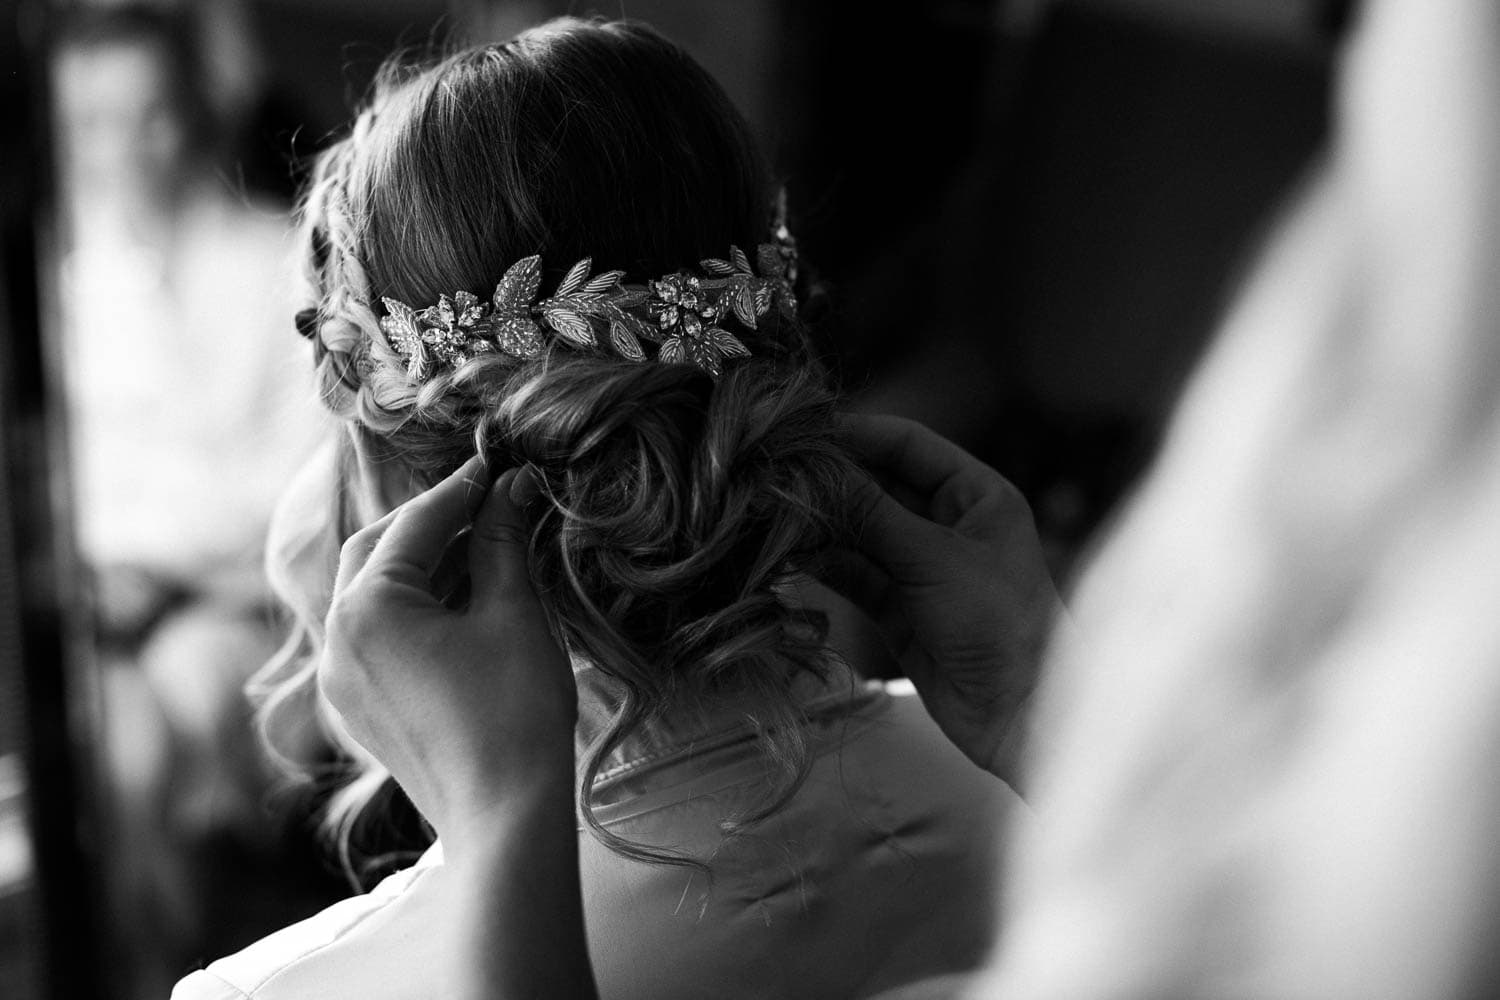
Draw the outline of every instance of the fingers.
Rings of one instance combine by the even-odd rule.
[[[899,581],[909,576],[913,567],[922,565],[934,557],[934,545],[948,538],[948,530],[915,513],[895,500],[871,479],[867,478],[854,487],[850,500],[857,513],[858,534],[856,540],[859,551],[891,578]]]
[[[874,472],[893,480],[893,487],[902,486],[922,497],[929,497],[943,489],[962,507],[976,503],[1001,479],[998,473],[949,440],[915,421],[888,415],[840,414],[840,422],[847,442],[858,457]],[[893,488],[892,492],[900,496],[901,490]]]
[[[409,501],[396,511],[369,553],[366,564],[372,571],[425,587],[440,563],[447,545],[472,520],[474,508],[485,498],[484,460],[477,455],[436,486]],[[354,537],[373,531],[381,522]],[[358,552],[349,553],[346,543],[346,554],[357,558]]]
[[[531,502],[541,495],[542,491],[540,479],[536,467],[528,463],[519,469],[511,481],[509,496],[512,503],[521,510],[525,510]]]
[[[529,576],[527,552],[530,535],[530,527],[517,497],[524,501],[536,495],[537,489],[530,467],[506,471],[496,480],[475,517],[469,543],[469,568],[471,580],[471,607],[493,608],[527,599],[537,600]]]
[[[858,551],[840,549],[826,554],[819,562],[814,575],[820,582],[852,603],[872,620],[878,620],[890,596],[891,582],[889,575],[866,554]]]
[[[342,544],[334,589],[335,593],[343,592],[363,568],[386,531],[394,520],[398,511],[393,511],[352,535]]]
[[[532,468],[506,470],[489,488],[484,488],[483,460],[476,456],[442,482],[351,537],[342,550],[336,592],[342,592],[364,570],[432,592],[433,578],[456,551],[467,551],[470,607],[492,608],[521,599],[537,600],[528,575],[527,548],[530,532],[522,507],[541,492]],[[468,528],[467,542],[453,543]]]

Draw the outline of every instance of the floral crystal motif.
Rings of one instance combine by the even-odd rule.
[[[726,358],[749,357],[749,349],[724,325],[731,322],[753,331],[773,307],[791,319],[797,309],[791,283],[795,279],[796,253],[790,237],[778,232],[778,243],[757,246],[755,266],[739,247],[731,247],[728,259],[709,258],[700,263],[702,274],[680,271],[640,285],[622,285],[623,271],[611,270],[591,276],[592,258],[582,259],[569,270],[551,295],[540,299],[542,268],[539,255],[517,260],[500,279],[488,304],[466,290],[441,296],[437,304],[418,310],[394,298],[382,298],[387,312],[379,325],[392,349],[406,362],[408,379],[419,383],[444,370],[453,370],[483,353],[496,353],[522,361],[539,357],[551,342],[617,356],[633,362],[648,361],[646,343],[654,344],[656,362],[693,364],[718,378]]]

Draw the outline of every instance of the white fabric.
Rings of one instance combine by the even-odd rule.
[[[622,770],[609,784],[599,816],[617,835],[713,859],[714,885],[686,869],[650,866],[620,858],[581,831],[581,866],[590,949],[603,998],[618,1000],[787,997],[823,1000],[864,995],[915,979],[972,968],[983,959],[995,932],[993,909],[1000,889],[996,848],[1019,801],[1008,788],[961,756],[933,725],[916,698],[862,690],[819,700],[809,734],[819,750],[811,775],[792,801],[751,835],[722,842],[718,823],[752,801],[763,769],[748,739],[716,744],[712,730],[673,748],[649,739],[635,745],[661,755],[656,762]],[[388,879],[370,896],[343,902],[182,980],[172,1000],[319,998],[326,1000],[399,1000],[444,996],[450,982],[439,944],[428,932],[445,906],[447,871],[431,852],[416,869]]]

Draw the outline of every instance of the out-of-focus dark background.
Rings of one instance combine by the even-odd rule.
[[[844,0],[636,0],[597,7],[539,0],[182,0],[139,11],[124,3],[20,4],[3,39],[29,74],[5,96],[37,126],[6,170],[7,192],[38,192],[7,204],[8,349],[44,369],[47,399],[11,384],[7,421],[24,409],[53,430],[14,440],[6,461],[12,486],[40,440],[63,442],[46,469],[58,543],[40,549],[56,620],[0,664],[9,706],[0,722],[0,996],[79,996],[162,997],[174,978],[346,892],[269,774],[257,761],[239,685],[275,647],[281,629],[263,596],[256,550],[271,497],[320,430],[286,365],[301,360],[278,268],[302,162],[341,127],[387,54],[449,40],[496,40],[557,13],[626,15],[653,23],[716,74],[752,122],[788,190],[802,253],[830,291],[820,335],[856,407],[919,417],[997,466],[1029,496],[1057,576],[1066,581],[1090,539],[1148,460],[1176,393],[1267,218],[1317,152],[1328,120],[1326,81],[1350,3],[1330,0],[954,0],[880,5]],[[212,493],[204,463],[237,485],[232,499]],[[29,572],[28,554],[0,551],[12,579]],[[191,511],[233,509],[237,533]],[[59,742],[38,729],[42,714],[72,733]],[[8,515],[23,531],[39,527],[25,509]],[[66,932],[73,958],[58,961],[55,938]],[[141,43],[168,22],[170,41]],[[41,249],[29,272],[21,244]],[[27,605],[33,626],[48,604]]]

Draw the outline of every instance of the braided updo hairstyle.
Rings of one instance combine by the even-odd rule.
[[[791,682],[800,674],[827,670],[826,621],[783,601],[779,588],[840,539],[851,461],[834,435],[835,398],[799,321],[774,315],[741,336],[753,356],[728,362],[717,380],[694,365],[631,361],[559,345],[526,362],[493,352],[418,382],[379,329],[382,296],[422,305],[463,288],[483,295],[518,258],[540,254],[547,288],[584,256],[638,284],[768,240],[774,202],[767,171],[744,122],[716,82],[685,53],[647,27],[629,23],[560,19],[499,45],[465,49],[424,68],[387,68],[348,136],[320,155],[304,204],[302,229],[316,313],[311,323],[320,392],[328,407],[408,470],[416,486],[431,485],[480,451],[498,468],[529,461],[537,470],[543,495],[530,550],[532,576],[569,650],[617,682],[619,711],[580,769],[580,809],[597,836],[616,851],[647,860],[672,860],[668,854],[620,839],[593,821],[588,792],[605,756],[644,721],[671,705],[704,703],[741,705],[778,779],[742,823],[763,817],[791,796],[809,763]],[[381,774],[353,785],[338,807],[344,830]],[[270,698],[267,709],[294,703],[283,689]],[[281,686],[311,683],[305,666]]]

